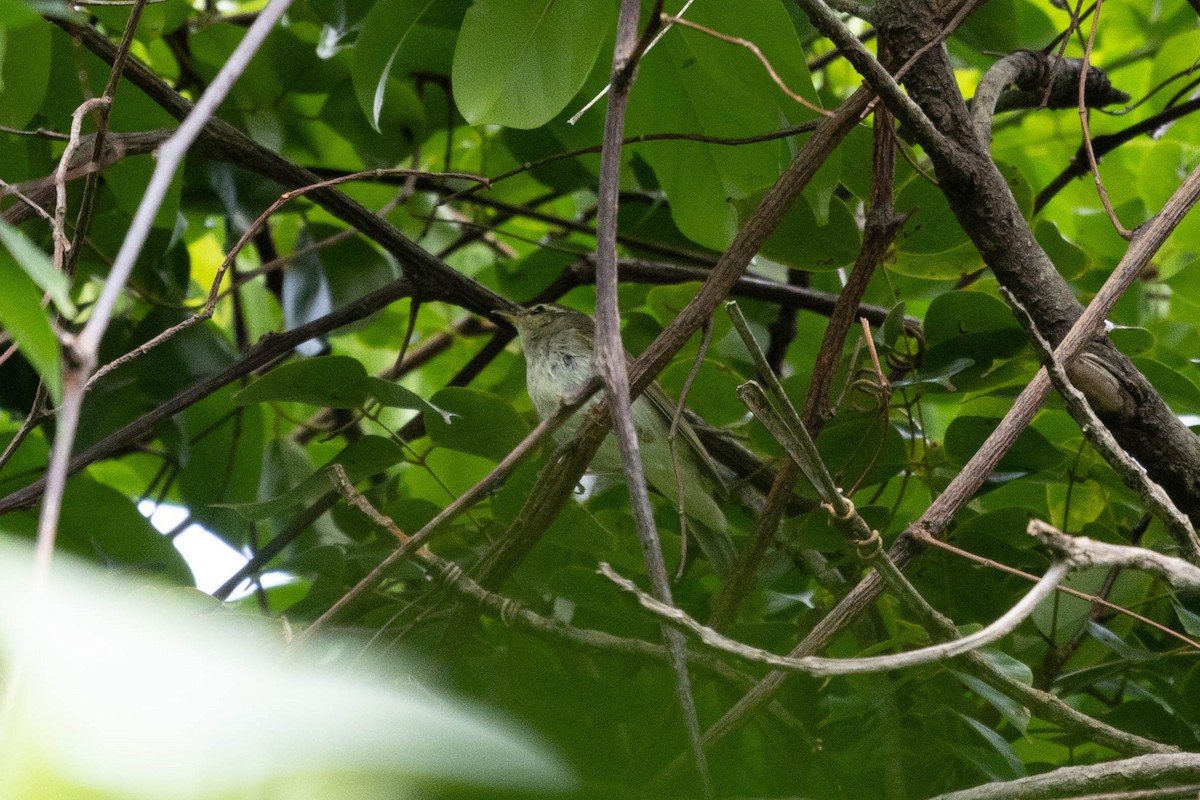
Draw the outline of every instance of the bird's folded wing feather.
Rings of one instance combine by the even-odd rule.
[[[701,465],[704,473],[723,495],[727,490],[716,464],[701,442],[693,427],[684,419],[679,422],[677,435],[685,448],[692,450],[696,457],[695,462]],[[677,407],[656,381],[647,388],[645,395],[669,422],[674,419]]]

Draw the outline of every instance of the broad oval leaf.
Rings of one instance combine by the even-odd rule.
[[[528,432],[528,427],[506,399],[493,394],[465,388],[449,387],[436,393],[430,401],[439,411],[425,411],[425,423],[429,436],[436,445],[498,461],[510,452]],[[442,416],[448,411],[454,417],[447,423]]]
[[[347,356],[323,356],[291,362],[278,367],[234,395],[232,399],[235,404],[242,405],[263,402],[298,402],[313,405],[340,408],[355,408],[361,406],[370,394],[368,377],[361,363]]]
[[[638,135],[666,130],[732,137],[764,133],[812,117],[813,112],[791,99],[775,86],[759,61],[748,50],[679,25],[668,31],[658,46],[644,57],[629,106],[629,132]],[[728,198],[742,199],[774,183],[793,155],[788,143],[779,141],[733,146],[679,140],[666,147],[651,142],[631,148],[653,168],[656,177],[670,201],[671,214],[681,232],[697,243],[719,250],[726,248],[739,227],[736,213]],[[754,42],[789,88],[810,100],[817,100],[796,32],[782,4],[775,0],[744,0],[738,3],[697,3],[688,10],[688,18],[716,30]]]
[[[1065,454],[1032,426],[1023,430],[996,467],[996,471],[1031,473],[1057,466],[1066,458]],[[944,444],[951,464],[964,464],[972,457],[998,424],[999,420],[984,417],[963,415],[955,418],[946,430]]]
[[[401,797],[436,782],[540,792],[569,789],[575,780],[560,759],[528,733],[507,722],[449,700],[372,678],[365,672],[323,667],[283,647],[282,634],[179,592],[105,579],[64,559],[55,566],[35,617],[18,612],[0,618],[0,654],[8,668],[19,649],[27,669],[6,722],[11,724],[0,775],[0,795],[17,800],[54,796],[170,800],[276,796]],[[0,548],[0,600],[7,609],[27,608],[32,592],[28,552],[6,545]],[[250,706],[256,713],[230,726]]]
[[[455,51],[452,74],[454,99],[466,120],[472,124],[497,124],[518,128],[534,128],[554,118],[580,89],[595,63],[601,44],[615,18],[615,4],[609,0],[478,0],[465,15]]]

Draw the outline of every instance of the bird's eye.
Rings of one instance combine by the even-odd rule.
[[[546,311],[546,305],[539,304],[532,307],[529,311],[530,315],[535,315],[540,314]]]

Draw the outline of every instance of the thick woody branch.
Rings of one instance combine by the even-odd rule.
[[[971,111],[979,141],[986,147],[991,141],[992,119],[995,113],[1019,108],[1042,107],[1056,109],[1077,107],[1080,76],[1085,63],[1080,59],[1063,59],[1048,53],[1022,50],[1007,56],[992,66],[981,79],[971,104]],[[1085,89],[1084,101],[1087,108],[1098,108],[1115,103],[1129,102],[1130,96],[1112,86],[1106,73],[1090,64],[1084,77]],[[1018,88],[1014,91],[1007,89],[1013,85]]]
[[[1148,506],[1163,522],[1168,532],[1193,563],[1200,563],[1200,542],[1190,521],[1176,506],[1160,486],[1152,481],[1141,467],[1123,451],[1107,428],[1092,410],[1085,396],[1072,384],[1068,375],[1022,305],[1014,298],[1002,289],[1019,321],[1029,334],[1039,358],[1072,417],[1077,422],[1088,441],[1102,455],[1127,486],[1137,492]],[[1083,359],[1090,357],[1085,353]]]
[[[943,34],[940,11],[924,0],[886,0],[880,20],[880,34],[900,59],[917,58],[916,67],[905,78],[905,86],[952,146],[947,152],[942,139],[928,139],[920,129],[912,130],[935,164],[940,186],[958,220],[1000,282],[1027,308],[1049,341],[1060,342],[1082,312],[1081,305],[1036,240],[1006,182],[981,144],[961,95],[945,47],[926,48]],[[1088,331],[1096,336],[1086,344],[1099,366],[1084,381],[1071,376],[1122,445],[1143,465],[1194,522],[1200,521],[1200,440],[1173,414],[1150,383],[1109,340],[1093,328]],[[869,84],[875,80],[873,74],[863,73]],[[1139,251],[1135,240],[1129,252]]]

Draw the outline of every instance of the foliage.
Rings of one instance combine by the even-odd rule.
[[[303,631],[394,552],[396,539],[333,491],[327,468],[338,463],[374,507],[412,536],[485,477],[537,424],[511,333],[478,313],[490,291],[517,303],[537,297],[592,311],[596,199],[605,100],[571,120],[610,80],[617,0],[297,0],[221,105],[218,116],[254,143],[325,180],[364,170],[336,188],[450,268],[435,291],[416,261],[362,224],[356,236],[328,190],[296,193],[255,230],[252,222],[292,185],[276,161],[205,134],[174,181],[100,347],[101,365],[137,350],[140,356],[101,376],[87,392],[58,534],[60,548],[151,587],[124,599],[131,615],[192,582],[186,563],[137,511],[139,501],[179,506],[214,535],[292,580],[270,588],[256,584],[212,616],[255,615]],[[890,388],[884,392],[856,325],[825,375],[813,376],[833,295],[840,293],[864,245],[876,168],[869,115],[836,146],[763,246],[734,293],[798,409],[822,376],[835,405],[816,442],[835,480],[890,545],[969,462],[1037,371],[1038,359],[925,150],[898,125],[894,210],[907,217],[861,299]],[[464,602],[428,562],[411,556],[336,613],[326,671],[367,660],[375,674],[456,693],[533,727],[579,775],[589,796],[686,796],[697,791],[691,771],[673,763],[688,747],[665,657],[513,624],[519,607],[560,624],[660,644],[659,624],[595,570],[601,561],[646,584],[637,530],[621,476],[589,480],[509,572],[486,573],[530,523],[526,507],[555,448],[548,440],[429,537],[428,548],[511,601],[503,610]],[[84,138],[67,187],[67,252],[54,250],[54,178],[76,108],[104,92],[111,67],[71,26],[87,26],[118,43],[131,9],[0,0],[0,171],[7,192],[0,238],[3,442],[19,443],[0,466],[0,532],[31,540],[38,515],[14,494],[44,476],[56,427],[50,418],[19,434],[30,410],[59,403],[72,366],[55,335],[78,330],[92,312],[154,168],[153,147],[133,135],[178,126],[172,88],[193,101],[212,83],[262,4],[165,0],[146,5],[129,52],[149,73],[127,73],[112,100],[106,156],[89,171],[94,139]],[[677,24],[642,58],[631,95],[621,160],[618,232],[624,345],[637,355],[678,316],[823,117],[788,96],[749,49]],[[1053,722],[953,660],[930,667],[824,680],[796,676],[708,752],[719,795],[915,798],[1117,756],[1083,729]],[[1121,730],[1190,751],[1200,747],[1197,667],[1200,602],[1138,572],[1094,569],[1073,574],[1069,585],[1158,622],[1158,627],[1062,593],[985,654],[995,669]],[[1134,100],[1120,113],[1090,111],[1091,135],[1119,143],[1102,154],[1100,173],[1120,221],[1131,229],[1152,219],[1200,161],[1195,69],[1200,27],[1188,3],[1133,0],[1103,6],[1091,60]],[[945,538],[981,558],[1040,575],[1049,557],[1024,531],[1034,517],[1087,537],[1177,553],[1177,546],[1053,396],[955,516]],[[1127,252],[1086,175],[1039,197],[1069,165],[1081,140],[1078,108],[1016,110],[996,116],[991,152],[1034,239],[1085,305]],[[1185,424],[1200,425],[1200,215],[1191,212],[1112,311],[1109,336]],[[725,632],[776,653],[788,653],[867,571],[802,485]],[[741,405],[735,387],[755,377],[750,354],[719,312],[706,350],[694,335],[658,377],[676,399],[696,367],[686,404],[761,461],[734,480],[747,502],[725,505],[735,544],[745,549],[783,449]],[[791,1],[697,2],[686,19],[755,44],[785,87],[825,110],[850,97],[863,80]],[[946,46],[966,98],[1000,52],[1046,48],[1070,23],[1070,13],[1036,0],[991,0],[950,35]],[[964,632],[1000,616],[1028,589],[1029,579],[930,548],[905,571],[917,590]],[[895,597],[887,594],[824,648],[842,658],[927,645],[931,635]],[[761,667],[710,656],[691,671],[699,721],[707,730],[766,672]],[[726,582],[691,551],[672,591],[681,609],[707,620]],[[121,691],[149,705],[206,679],[192,663],[162,662],[177,683],[123,681]],[[390,723],[385,709],[333,751],[380,765]],[[682,560],[678,509],[653,497],[668,566]],[[328,710],[338,731],[365,696],[316,695],[284,704]],[[499,761],[478,783],[502,793],[511,774]],[[211,318],[194,318],[219,275],[222,281]],[[458,712],[424,743],[448,747]],[[1064,53],[1082,56],[1090,16]],[[253,696],[227,718],[259,716]],[[272,337],[308,324],[304,342]],[[49,209],[30,214],[16,190]],[[80,676],[50,671],[42,679],[75,682]]]

